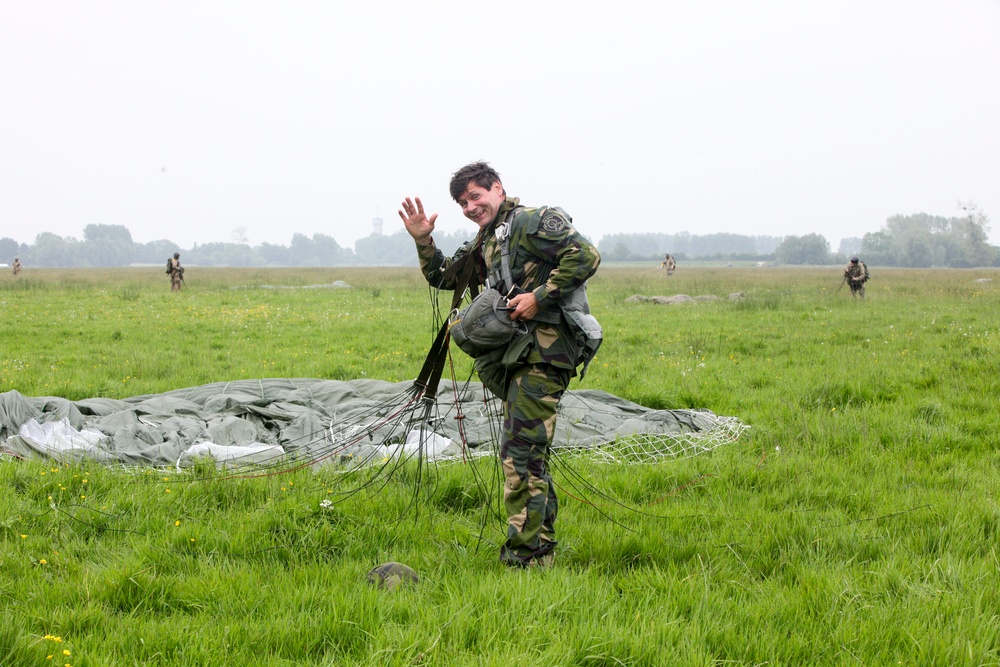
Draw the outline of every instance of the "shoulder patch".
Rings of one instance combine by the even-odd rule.
[[[561,216],[554,214],[544,217],[541,223],[541,228],[550,233],[556,233],[564,231],[569,228],[569,223]]]

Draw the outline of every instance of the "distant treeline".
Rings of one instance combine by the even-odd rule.
[[[391,235],[372,234],[358,241],[354,249],[341,247],[331,235],[314,234],[311,238],[299,233],[293,235],[289,247],[267,243],[254,246],[244,243],[230,243],[218,242],[195,245],[186,249],[169,240],[158,240],[145,243],[135,243],[129,230],[121,225],[90,224],[85,227],[83,241],[70,237],[66,238],[47,232],[38,235],[34,244],[19,244],[11,238],[0,238],[0,260],[9,263],[17,256],[25,266],[52,267],[121,267],[139,264],[164,264],[176,252],[180,252],[182,264],[202,266],[270,267],[389,266],[417,266],[417,257],[413,239],[403,230]],[[443,251],[450,253],[472,238],[474,229],[462,232],[436,233],[433,239]]]
[[[666,253],[681,259],[768,259],[774,259],[774,253],[785,237],[777,236],[751,236],[728,233],[693,235],[686,231],[674,234],[654,233],[633,234],[628,232],[608,235],[602,238],[597,246],[603,258],[609,261],[659,261]]]
[[[963,207],[968,215],[962,217],[946,218],[922,213],[908,216],[896,215],[888,218],[881,231],[866,234],[862,241],[861,251],[865,256],[867,264],[921,268],[940,266],[960,268],[988,266],[1000,266],[1000,248],[988,244],[989,218],[970,203]]]
[[[598,245],[602,258],[611,261],[659,261],[668,253],[678,260],[690,259],[728,261],[772,261],[782,265],[823,265],[844,263],[853,255],[861,256],[868,265],[923,268],[930,267],[952,267],[956,268],[1000,266],[1000,248],[987,243],[990,218],[970,202],[961,206],[967,215],[949,218],[921,213],[910,215],[895,215],[888,218],[880,231],[867,233],[862,238],[843,238],[837,252],[832,252],[828,241],[820,234],[781,237],[728,234],[692,235],[685,232],[674,234],[615,234],[604,237]]]
[[[726,233],[695,235],[685,232],[673,234],[617,233],[603,237],[597,246],[605,261],[659,262],[668,252],[678,260],[691,259],[725,261],[766,261],[789,265],[820,265],[842,263],[852,255],[860,255],[870,266],[933,267],[1000,266],[1000,248],[987,243],[990,219],[971,202],[962,206],[967,216],[948,218],[923,214],[890,216],[880,231],[842,240],[835,254],[823,235],[785,236],[754,236]],[[417,266],[414,242],[404,229],[390,235],[372,234],[356,242],[354,249],[341,247],[332,236],[293,234],[289,247],[265,243],[253,247],[246,243],[207,243],[184,249],[167,239],[136,244],[126,226],[90,224],[85,227],[83,241],[46,232],[38,235],[34,244],[19,244],[11,238],[0,238],[0,261],[9,263],[17,256],[25,266],[64,267],[110,267],[140,264],[163,264],[175,252],[180,252],[183,264],[205,266],[269,267],[336,266]],[[475,229],[434,235],[437,246],[448,255],[473,237]]]

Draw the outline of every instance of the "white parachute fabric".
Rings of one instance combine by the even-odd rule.
[[[500,403],[477,383],[441,382],[428,418],[418,388],[411,382],[392,383],[375,380],[263,379],[215,383],[119,400],[96,398],[73,401],[57,397],[26,397],[15,391],[0,394],[0,450],[18,457],[84,458],[127,465],[184,466],[209,456],[221,465],[277,465],[279,461],[358,466],[398,456],[418,455],[429,460],[445,460],[492,453],[498,445]],[[560,404],[553,448],[587,453],[599,460],[620,463],[639,463],[694,455],[736,440],[748,426],[735,417],[720,417],[707,410],[654,410],[599,390],[566,391]]]
[[[18,436],[41,454],[61,460],[69,460],[75,458],[97,453],[97,447],[105,437],[101,432],[87,429],[79,430],[73,428],[65,418],[40,424],[37,420],[31,418],[18,429]]]
[[[212,459],[219,465],[235,464],[242,465],[267,464],[283,458],[285,454],[284,449],[278,445],[269,445],[253,442],[239,446],[228,446],[220,445],[210,442],[203,442],[192,446],[185,450],[178,459],[176,466],[178,470],[194,464],[197,460],[207,457]]]

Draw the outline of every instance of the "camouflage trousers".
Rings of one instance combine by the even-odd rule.
[[[526,566],[554,550],[556,544],[554,524],[557,516],[558,504],[554,484],[548,470],[549,454],[556,422],[556,407],[570,380],[570,372],[544,363],[524,365],[515,372],[504,405],[504,427],[500,456],[505,479],[503,499],[508,519],[507,538],[501,549],[500,559],[505,565]]]

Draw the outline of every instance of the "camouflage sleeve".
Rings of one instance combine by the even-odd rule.
[[[537,223],[537,228],[532,223],[523,241],[526,251],[542,259],[553,267],[546,281],[533,290],[540,307],[545,308],[553,301],[558,301],[564,292],[577,288],[595,273],[600,263],[600,256],[595,246],[575,230],[570,220],[559,212],[548,208]]]
[[[445,278],[444,274],[446,270],[471,252],[473,246],[472,242],[468,242],[458,249],[453,257],[447,259],[431,240],[431,244],[425,245],[417,244],[417,252],[421,270],[430,285],[438,289],[450,290],[455,289],[459,275],[455,275]]]

